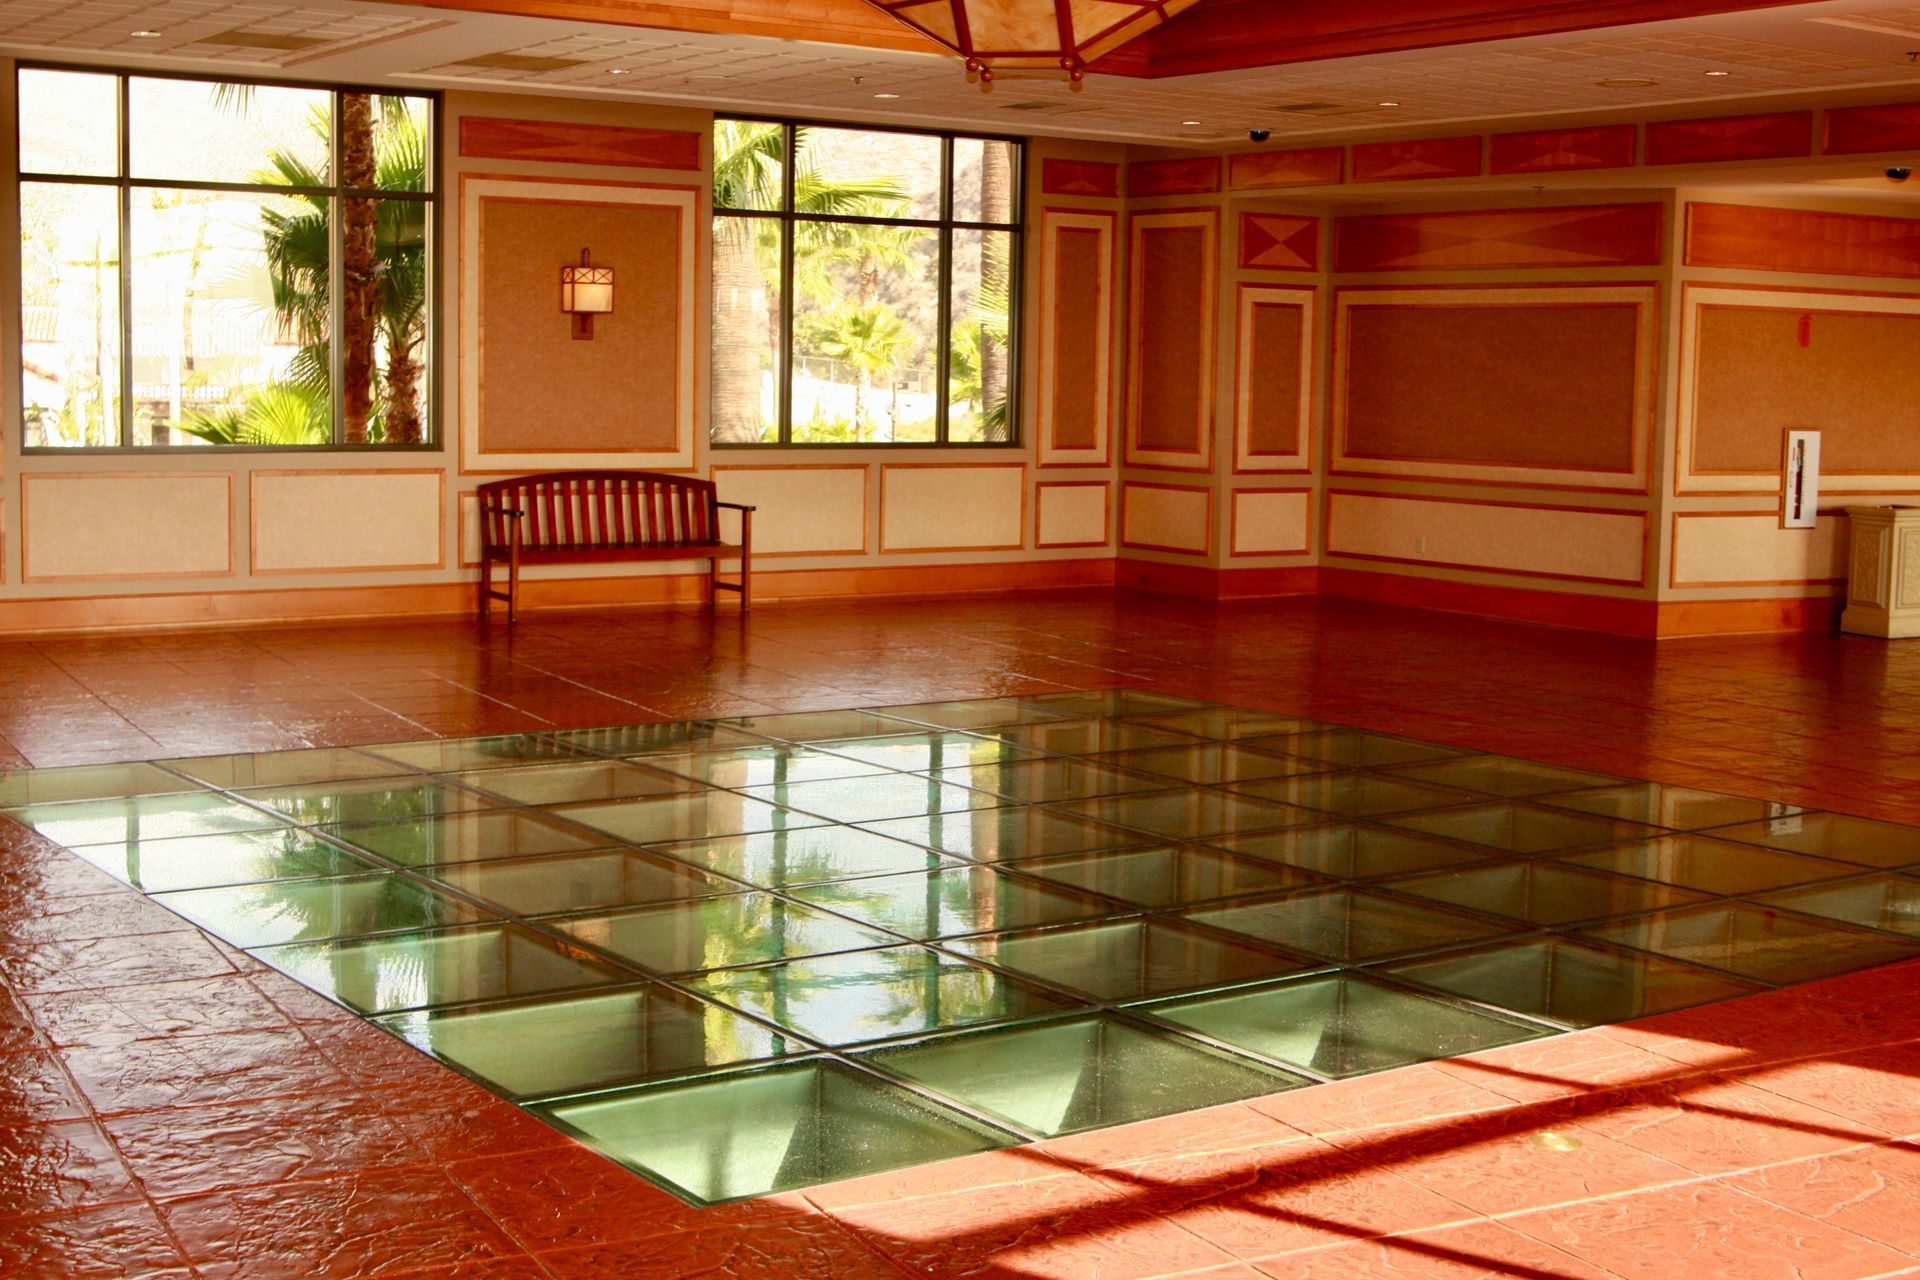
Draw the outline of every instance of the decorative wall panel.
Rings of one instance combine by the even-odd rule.
[[[1210,210],[1139,214],[1131,219],[1131,280],[1128,330],[1130,337],[1127,461],[1141,465],[1205,470],[1211,463],[1216,312],[1217,214]]]
[[[1352,147],[1351,180],[1357,182],[1436,179],[1478,176],[1482,171],[1482,138],[1476,135],[1458,137],[1359,144]]]
[[[1238,153],[1228,157],[1229,185],[1234,190],[1270,189],[1339,184],[1344,176],[1344,147],[1331,147]]]
[[[787,466],[714,466],[712,470],[721,500],[755,506],[753,556],[777,556],[858,554],[868,550],[868,467],[861,465],[827,466],[796,464]],[[721,513],[728,538],[736,536],[731,513]]]
[[[1660,310],[1653,286],[1543,286],[1341,290],[1336,294],[1332,470],[1343,472],[1556,487],[1645,491]]]
[[[698,132],[651,129],[568,122],[465,116],[459,122],[459,150],[462,157],[502,159],[542,163],[560,163],[696,171],[702,168],[701,154],[704,135]]]
[[[1326,551],[1328,555],[1637,587],[1644,582],[1647,518],[1641,513],[1332,491],[1328,495]]]
[[[254,574],[350,572],[440,568],[444,566],[443,471],[435,470],[301,470],[253,472],[250,485],[251,567]]]
[[[1119,165],[1112,163],[1055,158],[1047,158],[1042,163],[1042,193],[1049,195],[1103,198],[1117,198],[1119,194]]]
[[[1312,493],[1310,489],[1240,489],[1231,492],[1231,531],[1230,556],[1263,556],[1308,554],[1311,549]]]
[[[1197,157],[1135,162],[1127,167],[1127,195],[1132,198],[1187,194],[1204,194],[1220,191],[1222,161],[1216,156]]]
[[[1112,419],[1113,337],[1116,217],[1112,214],[1049,209],[1042,213],[1040,228],[1039,352],[1038,461],[1042,465],[1105,465],[1110,459],[1110,426]]]
[[[692,467],[695,402],[695,270],[698,193],[689,187],[554,182],[469,175],[461,183],[460,316],[460,443],[462,471],[518,472],[612,465],[660,470]],[[616,272],[614,313],[596,318],[592,340],[576,340],[558,304],[559,269],[577,259],[582,246]]]
[[[1846,580],[1847,531],[1844,516],[1822,516],[1813,529],[1782,529],[1777,511],[1758,512],[1678,512],[1673,519],[1671,587],[1680,588],[1824,585]]]
[[[1920,103],[1906,103],[1834,108],[1824,111],[1822,153],[1847,155],[1920,149]]]
[[[1130,482],[1123,485],[1123,513],[1121,542],[1124,547],[1199,555],[1212,554],[1212,488]]]
[[[1035,547],[1042,548],[1103,547],[1111,543],[1111,486],[1105,482],[1042,482],[1035,485],[1036,517]]]
[[[1813,118],[1811,111],[1804,111],[1649,123],[1646,128],[1646,164],[1663,165],[1799,157],[1812,154]]]
[[[1676,473],[1677,491],[1685,493],[1729,492],[1771,494],[1779,492],[1783,432],[1789,428],[1821,430],[1824,494],[1920,492],[1920,298],[1906,296],[1694,286],[1684,292],[1681,334]]]
[[[234,572],[232,474],[227,472],[83,473],[26,472],[21,476],[22,576],[24,582],[229,576]]]
[[[1318,269],[1320,222],[1319,218],[1282,214],[1247,212],[1241,214],[1239,225],[1239,266],[1246,270],[1301,271],[1311,272]]]
[[[1492,135],[1489,145],[1489,172],[1495,174],[1523,174],[1631,167],[1636,159],[1636,128],[1631,124],[1568,129],[1518,132]]]
[[[1025,466],[1019,463],[970,465],[920,464],[892,464],[881,466],[881,552],[1013,550],[1023,546],[1025,531]]]
[[[1244,284],[1238,289],[1235,385],[1235,471],[1305,471],[1310,469],[1309,444],[1313,411],[1313,374],[1316,290],[1310,288]]]
[[[1336,219],[1335,270],[1343,272],[1525,268],[1612,267],[1657,265],[1662,258],[1662,206],[1654,202],[1638,204],[1360,216]]]
[[[1684,256],[1687,265],[1818,274],[1920,279],[1920,218],[1878,216],[1708,203],[1688,204]]]

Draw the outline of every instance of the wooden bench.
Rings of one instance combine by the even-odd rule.
[[[482,484],[478,489],[482,535],[479,611],[484,621],[492,599],[505,600],[510,623],[515,619],[518,581],[521,565],[696,560],[707,560],[707,604],[714,605],[721,590],[738,592],[743,609],[749,603],[751,524],[754,507],[718,501],[714,482],[665,473],[608,470],[540,473]],[[741,539],[736,545],[720,541],[719,509],[741,511]],[[720,581],[719,560],[738,557],[739,582]],[[493,566],[498,562],[507,566],[507,590],[493,587]]]

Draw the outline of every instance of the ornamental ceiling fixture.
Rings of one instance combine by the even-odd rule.
[[[996,78],[1058,77],[1068,79],[1075,90],[1080,90],[1088,65],[1193,5],[1198,0],[867,0],[962,58],[969,80],[989,90]]]

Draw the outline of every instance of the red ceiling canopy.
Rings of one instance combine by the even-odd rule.
[[[916,29],[963,59],[969,76],[987,86],[1000,74],[1064,76],[1078,85],[1090,63],[1161,24],[1194,4],[1197,0],[867,0],[871,4]]]

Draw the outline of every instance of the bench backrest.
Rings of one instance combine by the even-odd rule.
[[[538,473],[479,485],[484,544],[492,547],[509,544],[511,519],[501,509],[525,512],[519,523],[522,545],[529,548],[557,547],[591,549],[715,542],[719,539],[716,486],[712,481],[664,473],[608,470]]]

